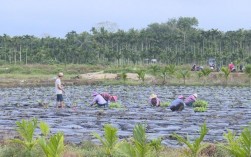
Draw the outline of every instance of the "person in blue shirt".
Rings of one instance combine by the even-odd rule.
[[[172,101],[170,105],[170,109],[173,111],[182,111],[183,110],[185,105],[184,101],[185,97],[181,95],[179,96],[178,97],[178,98]]]

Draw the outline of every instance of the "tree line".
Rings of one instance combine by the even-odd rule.
[[[133,28],[126,31],[119,29],[115,31],[111,31],[105,27],[94,27],[88,32],[77,33],[73,31],[67,33],[64,38],[59,38],[47,36],[39,38],[32,35],[15,36],[11,37],[5,33],[0,38],[0,62],[8,64],[35,64],[33,63],[48,64],[60,63],[69,64],[108,64],[112,63],[121,64],[137,64],[147,62],[152,59],[157,59],[157,61],[166,64],[174,64],[178,65],[183,64],[206,64],[209,58],[215,58],[220,65],[225,65],[232,61],[233,62],[251,64],[251,30],[240,29],[235,31],[222,32],[217,29],[205,30],[197,28],[199,21],[194,17],[181,17],[177,19],[173,18],[164,23],[155,23],[149,24],[146,28],[138,30]]]

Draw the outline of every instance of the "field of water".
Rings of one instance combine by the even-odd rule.
[[[178,146],[177,141],[172,139],[170,135],[174,132],[182,136],[190,135],[191,140],[199,135],[199,128],[205,121],[210,132],[205,136],[205,141],[214,142],[220,142],[224,140],[223,135],[229,129],[240,133],[244,126],[247,126],[251,120],[251,90],[247,87],[219,87],[213,86],[209,87],[189,86],[124,86],[120,85],[112,86],[69,86],[65,88],[66,92],[64,96],[65,101],[68,106],[76,104],[76,107],[67,107],[63,109],[57,109],[55,106],[55,96],[53,87],[2,88],[0,94],[0,104],[1,108],[0,115],[0,139],[12,138],[16,136],[15,122],[24,119],[35,117],[48,123],[51,128],[51,134],[60,131],[64,132],[66,142],[74,143],[80,143],[87,140],[97,141],[91,135],[92,132],[103,133],[102,129],[105,123],[111,123],[114,127],[118,128],[118,132],[119,138],[126,138],[131,136],[134,125],[138,123],[143,123],[147,124],[147,135],[149,139],[159,137],[163,137],[163,144],[170,146]],[[162,102],[170,102],[179,95],[187,96],[196,92],[198,95],[198,99],[208,101],[208,108],[207,112],[194,112],[192,108],[186,108],[180,112],[171,112],[170,108],[152,107],[148,104],[148,99],[151,93],[157,94]],[[114,109],[90,107],[89,104],[92,99],[92,91],[103,92],[108,92],[113,95],[117,95],[120,103],[125,107],[122,109]],[[48,104],[48,108],[45,106],[40,104]]]

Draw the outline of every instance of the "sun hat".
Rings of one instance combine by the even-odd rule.
[[[151,94],[150,97],[150,99],[155,98],[158,96],[155,94]]]
[[[61,73],[60,71],[58,74],[59,77],[62,77],[63,75],[62,71]]]
[[[196,99],[197,97],[197,93],[194,93],[193,95]]]
[[[182,95],[178,96],[179,99],[183,99],[186,98]]]
[[[93,92],[92,96],[95,96],[99,94],[97,92]]]

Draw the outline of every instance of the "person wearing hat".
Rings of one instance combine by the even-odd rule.
[[[195,93],[191,95],[184,100],[184,101],[186,105],[187,106],[192,107],[194,102],[196,101],[197,97],[197,93]]]
[[[55,82],[55,90],[56,94],[57,106],[59,108],[63,108],[64,106],[63,95],[62,95],[64,91],[63,88],[62,84],[61,83],[61,78],[63,77],[63,73],[61,72],[57,74],[59,75],[58,76]]]
[[[157,96],[156,94],[151,94],[149,98],[149,103],[153,106],[158,106],[156,107],[160,106],[160,100]]]
[[[92,96],[94,97],[93,100],[90,105],[93,106],[91,105],[97,104],[99,107],[104,106],[104,107],[108,106],[108,101],[105,100],[103,96],[100,96],[102,95],[96,92],[93,92]]]
[[[185,97],[183,95],[179,95],[181,96],[178,96],[178,98],[172,101],[170,105],[170,109],[173,111],[182,111],[183,110],[185,105],[184,101]]]

